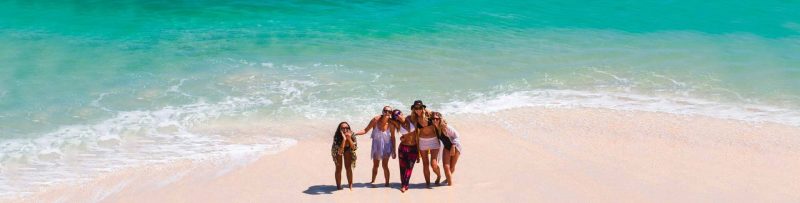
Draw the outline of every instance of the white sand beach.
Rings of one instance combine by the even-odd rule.
[[[5,200],[11,202],[318,202],[388,201],[393,202],[430,201],[459,202],[674,202],[800,202],[800,141],[800,128],[772,123],[754,123],[705,117],[648,112],[577,108],[568,109],[527,107],[511,109],[484,115],[444,115],[461,134],[464,150],[454,176],[455,186],[437,186],[425,189],[421,163],[414,166],[411,189],[404,194],[399,191],[399,171],[396,158],[391,161],[391,187],[370,187],[369,136],[360,137],[354,189],[335,190],[330,148],[335,121],[302,127],[314,136],[298,140],[297,144],[276,154],[266,154],[250,162],[236,165],[220,161],[190,161],[142,167],[112,173],[85,184],[50,187],[34,195]],[[379,172],[377,182],[382,186],[383,173]],[[259,131],[256,127],[240,131]],[[231,128],[249,128],[244,125]]]

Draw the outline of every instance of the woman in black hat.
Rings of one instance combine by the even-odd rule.
[[[417,144],[423,163],[423,173],[425,177],[427,187],[430,187],[430,169],[432,168],[437,177],[435,181],[437,185],[440,183],[441,174],[438,164],[438,155],[441,145],[436,135],[431,118],[431,114],[421,100],[416,100],[411,108],[412,112],[409,117],[409,121],[416,129],[415,133],[416,133],[418,140]]]

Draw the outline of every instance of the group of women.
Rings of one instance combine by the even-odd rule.
[[[407,191],[414,164],[421,160],[423,164],[423,171],[427,187],[430,188],[430,170],[432,169],[436,176],[435,184],[440,185],[441,172],[438,162],[438,154],[442,149],[442,158],[445,178],[444,182],[448,185],[453,185],[453,174],[461,152],[461,146],[458,132],[447,124],[441,113],[429,111],[421,100],[416,100],[411,107],[411,115],[405,117],[401,111],[388,106],[383,107],[381,114],[372,118],[363,131],[353,132],[348,122],[341,122],[337,127],[332,148],[332,155],[336,167],[335,176],[337,189],[341,189],[341,174],[342,166],[345,166],[349,187],[352,191],[352,171],[355,166],[357,143],[357,136],[366,134],[371,130],[372,147],[370,155],[373,163],[371,184],[374,184],[378,171],[379,165],[382,166],[386,187],[389,186],[390,173],[388,166],[389,159],[399,159],[401,185],[400,190],[403,192]],[[400,134],[400,144],[396,144],[396,134]]]

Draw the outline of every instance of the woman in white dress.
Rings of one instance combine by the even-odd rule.
[[[389,171],[388,164],[389,158],[396,158],[395,145],[395,126],[391,124],[390,120],[392,112],[392,108],[386,105],[383,109],[381,114],[372,118],[370,122],[364,130],[356,133],[356,135],[361,135],[365,134],[372,129],[371,137],[372,141],[371,157],[373,161],[372,177],[371,184],[374,184],[377,174],[379,165],[382,161],[382,166],[385,178],[385,186],[389,187],[390,172]]]

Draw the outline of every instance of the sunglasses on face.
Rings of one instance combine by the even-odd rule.
[[[431,118],[434,120],[441,120],[441,118]]]
[[[383,112],[384,113],[391,113],[392,111],[393,110],[388,110],[384,109]]]
[[[350,128],[348,125],[347,127],[343,127],[340,129],[345,130],[350,130]]]

